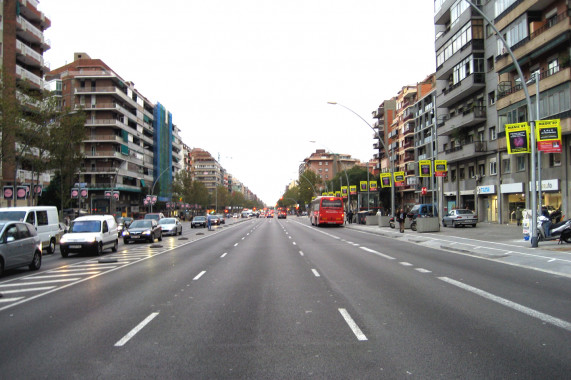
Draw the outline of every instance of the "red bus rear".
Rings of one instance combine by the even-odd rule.
[[[340,197],[336,197],[320,196],[313,200],[310,205],[310,220],[312,225],[338,225],[342,226],[344,223],[345,213],[344,215],[343,199]]]

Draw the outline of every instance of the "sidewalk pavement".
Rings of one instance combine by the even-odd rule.
[[[475,227],[453,228],[441,227],[439,232],[420,233],[407,229],[404,233],[400,233],[398,228],[382,227],[377,225],[345,224],[346,228],[369,232],[389,238],[394,238],[432,248],[456,252],[503,262],[508,264],[521,266],[571,277],[571,244],[567,243],[558,244],[558,240],[552,241],[540,241],[537,248],[532,248],[529,240],[524,240],[522,227],[511,224],[505,225],[494,223],[485,223],[481,222]]]

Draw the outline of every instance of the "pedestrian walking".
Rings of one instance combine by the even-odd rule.
[[[352,224],[353,215],[353,211],[350,209],[347,214],[347,220],[349,224]]]
[[[522,224],[522,209],[519,207],[517,207],[515,216],[516,218],[517,226],[521,226]]]
[[[398,214],[398,219],[399,223],[400,233],[404,233],[404,229],[405,223],[406,215],[403,208],[401,208]]]
[[[212,223],[211,219],[211,215],[209,215],[211,214],[207,215],[207,227],[209,231],[212,229],[211,224],[212,226],[211,222]]]

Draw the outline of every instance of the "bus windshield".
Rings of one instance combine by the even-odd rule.
[[[341,208],[342,206],[342,201],[339,199],[323,199],[322,202],[321,207],[326,208]]]

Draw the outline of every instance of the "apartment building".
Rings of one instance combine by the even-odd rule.
[[[79,148],[85,158],[81,164],[78,182],[79,186],[88,188],[89,198],[85,207],[94,212],[112,212],[118,214],[129,214],[142,211],[143,199],[147,194],[158,191],[159,199],[170,200],[170,185],[173,173],[173,149],[177,155],[183,150],[178,137],[177,129],[172,123],[172,114],[160,103],[154,104],[139,92],[133,83],[125,80],[100,59],[93,59],[85,53],[75,53],[73,62],[50,72],[46,78],[56,83],[54,87],[61,88],[61,107],[85,111],[87,115],[85,126],[86,138]],[[108,198],[109,191],[115,192],[114,202],[110,202]]]
[[[44,60],[43,55],[50,47],[50,41],[44,37],[44,31],[51,26],[51,22],[38,8],[38,0],[0,0],[0,57],[2,65],[3,97],[17,99],[29,112],[33,112],[37,104],[21,93],[20,89],[25,88],[30,91],[41,91],[44,87],[44,73],[49,71],[49,65]],[[2,137],[2,150],[4,158],[1,167],[1,174],[3,185],[10,186],[31,184],[32,178],[32,171],[25,167],[15,167],[16,145],[14,131],[5,128]],[[50,179],[49,173],[40,176],[40,184],[46,185]],[[6,206],[8,202],[2,197],[0,201],[2,206]]]
[[[393,122],[396,110],[396,104],[395,97],[382,102],[376,110],[372,112],[372,117],[377,120],[373,124],[373,128],[377,131],[373,136],[374,141],[373,148],[378,151],[372,156],[377,159],[376,168],[381,172],[390,172],[390,165],[389,158],[385,153],[384,146],[388,146],[389,142],[387,137],[388,133],[385,133]],[[379,137],[384,140],[380,141],[379,142]],[[394,155],[390,158],[394,160]]]
[[[564,215],[571,215],[571,207],[569,203],[571,174],[571,88],[571,69],[569,64],[571,44],[570,3],[566,0],[551,1],[523,0],[501,0],[495,2],[495,7],[490,14],[495,26],[505,38],[514,54],[522,70],[523,78],[519,76],[511,58],[500,41],[495,44],[493,54],[488,58],[494,65],[494,70],[499,80],[496,96],[496,105],[498,120],[498,131],[500,155],[497,161],[497,170],[501,175],[501,180],[497,183],[499,199],[504,222],[510,220],[511,215],[516,206],[523,205],[529,208],[531,173],[530,154],[507,155],[504,128],[505,124],[529,121],[529,111],[522,84],[526,83],[531,99],[531,119],[537,119],[537,106],[539,97],[539,119],[559,119],[561,124],[562,140],[562,153],[539,153],[538,165],[541,178],[537,177],[537,184],[541,184],[542,204],[551,209],[561,208]]]
[[[300,173],[303,173],[307,169],[314,171],[323,181],[330,181],[339,173],[349,169],[359,163],[359,160],[351,157],[351,155],[345,154],[339,154],[327,152],[325,149],[318,149],[308,157],[304,159],[303,163],[300,167]]]
[[[435,76],[433,73],[421,82],[417,84],[417,100],[413,107],[414,121],[414,141],[415,161],[429,160],[432,161],[432,168],[434,168],[434,160],[438,158],[437,153],[436,112],[435,106],[436,102],[436,83]],[[431,177],[420,177],[419,169],[417,164],[416,169],[416,174],[418,178],[418,182],[416,190],[416,203],[431,203],[433,199],[438,203],[438,185],[433,172]],[[426,188],[426,194],[421,193],[421,188]]]
[[[498,160],[499,162],[497,118],[494,93],[497,86],[497,77],[494,71],[494,59],[497,46],[495,35],[485,25],[483,18],[463,0],[435,0],[435,23],[436,35],[435,46],[437,67],[436,72],[436,103],[438,146],[438,159],[448,160],[448,176],[444,177],[439,205],[440,212],[458,207],[476,210],[480,221],[496,222],[501,220],[500,206],[498,197],[499,183]],[[476,1],[485,14],[493,14],[494,2]]]
[[[193,148],[190,153],[191,157],[191,173],[192,179],[203,183],[207,189],[210,195],[214,197],[217,186],[223,186],[224,182],[225,170],[213,156],[209,152],[199,148]]]

